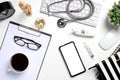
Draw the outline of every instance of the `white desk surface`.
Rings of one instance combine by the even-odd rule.
[[[100,48],[98,44],[98,43],[112,28],[112,27],[107,21],[107,13],[108,11],[114,3],[115,2],[119,1],[117,0],[105,0],[101,3],[103,3],[103,7],[99,18],[99,22],[97,26],[96,27],[96,36],[93,38],[91,38],[77,37],[71,34],[71,28],[76,27],[84,27],[88,28],[86,26],[78,23],[74,23],[66,24],[68,25],[64,28],[58,28],[56,24],[58,18],[50,16],[40,13],[40,9],[41,1],[43,0],[24,0],[24,2],[31,4],[32,8],[32,12],[33,12],[32,16],[26,16],[23,12],[19,7],[18,4],[19,4],[19,0],[7,0],[9,1],[11,1],[16,11],[15,14],[11,17],[5,20],[0,21],[0,43],[2,42],[4,35],[5,32],[8,25],[9,21],[14,21],[24,25],[29,26],[33,28],[35,28],[34,22],[36,18],[41,17],[45,19],[46,23],[45,28],[41,30],[43,31],[52,34],[52,39],[46,55],[38,80],[96,80],[95,76],[96,70],[97,69],[88,70],[88,68],[101,61],[102,60],[107,58],[113,51],[120,42],[120,41],[116,42],[116,43],[113,47],[108,50],[105,51]],[[86,72],[75,77],[71,78],[65,64],[63,59],[58,49],[59,46],[71,41],[74,41],[78,50],[80,54],[84,64],[87,70]],[[94,59],[91,59],[88,54],[84,47],[83,42],[84,42],[88,43],[91,49],[95,56]],[[6,0],[0,0],[0,2],[6,1]]]

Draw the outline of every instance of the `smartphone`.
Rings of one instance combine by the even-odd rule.
[[[64,60],[66,65],[71,77],[75,76],[82,73],[86,71],[86,70],[82,61],[79,53],[74,42],[72,41],[70,42],[65,44],[59,47],[59,50]]]

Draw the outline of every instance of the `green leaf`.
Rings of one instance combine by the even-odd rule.
[[[107,14],[110,18],[111,23],[113,23],[115,27],[120,24],[120,0],[119,1],[117,4],[115,2],[113,6],[112,5],[112,10],[111,8]]]

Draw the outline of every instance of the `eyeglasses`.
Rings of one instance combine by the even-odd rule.
[[[30,39],[25,38],[17,36],[14,36],[14,41],[17,45],[21,46],[25,46],[26,43],[27,47],[28,48],[32,50],[38,50],[41,46],[42,45]]]

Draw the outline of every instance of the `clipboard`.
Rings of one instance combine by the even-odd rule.
[[[37,80],[43,63],[47,50],[51,40],[52,35],[47,33],[36,30],[26,26],[20,24],[15,22],[10,21],[8,25],[8,27],[5,34],[2,44],[0,48],[0,66],[1,64],[0,69],[0,78],[6,80]],[[10,72],[8,71],[9,67],[9,63],[11,56],[15,54],[16,53],[21,53],[25,54],[28,58],[29,60],[29,64],[27,68],[24,73],[18,73],[20,74],[10,71]],[[22,46],[22,47],[18,45],[14,42],[14,36],[18,36],[33,40],[38,43],[42,45],[41,46],[38,50],[34,51],[36,50],[31,50],[26,47],[27,46]]]

